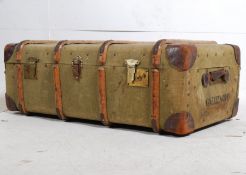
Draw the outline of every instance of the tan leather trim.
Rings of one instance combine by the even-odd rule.
[[[99,85],[99,94],[100,110],[100,115],[102,123],[107,126],[111,124],[110,123],[108,117],[107,110],[107,106],[106,89],[106,75],[104,67],[99,67],[98,70],[99,80],[98,78],[99,82],[98,81]]]
[[[25,45],[32,44],[41,44],[52,43],[56,43],[56,41],[44,40],[25,40],[21,42],[17,45],[16,52],[16,59],[17,61],[21,61],[22,57],[22,53]]]
[[[27,111],[25,105],[24,99],[23,86],[23,71],[22,66],[21,64],[17,64],[17,81],[18,97],[18,101],[19,105],[18,103],[19,110],[23,113],[27,113]]]
[[[54,79],[55,93],[55,97],[56,107],[57,115],[58,115],[60,119],[65,120],[65,117],[63,113],[62,98],[61,84],[60,79],[59,65],[57,64],[54,65],[53,73]]]
[[[151,114],[152,121],[151,119],[152,127],[154,132],[160,132],[160,73],[158,69],[153,69],[152,72],[152,94],[151,92],[152,98],[152,116]]]
[[[66,118],[63,111],[62,96],[61,84],[60,75],[59,63],[61,59],[61,54],[62,50],[65,45],[74,44],[93,44],[100,43],[100,41],[79,40],[78,40],[61,40],[63,41],[59,41],[55,47],[54,52],[54,60],[55,62],[53,72],[54,81],[55,91],[55,98],[57,115],[58,115],[60,119],[65,120],[66,120]]]
[[[159,133],[160,131],[160,75],[159,68],[161,61],[161,54],[162,46],[168,41],[165,39],[160,39],[162,40],[158,40],[154,45],[152,51],[152,64],[153,68],[152,73],[152,79],[151,86],[152,84],[151,95],[152,103],[151,118],[151,122],[153,131]]]
[[[136,43],[138,42],[130,41],[122,41],[116,40],[118,41],[114,40],[116,41],[112,40],[108,40],[104,42],[103,43],[100,48],[99,51],[99,61],[101,65],[104,65],[106,63],[107,53],[109,46],[113,44],[125,44]]]
[[[100,114],[101,120],[104,125],[110,125],[110,123],[107,112],[107,105],[106,86],[106,75],[105,68],[103,67],[106,63],[107,53],[109,46],[113,44],[122,44],[137,43],[133,41],[120,41],[108,40],[104,42],[103,42],[99,50],[99,62],[101,65],[98,70],[99,73],[98,78],[99,93],[100,109]]]
[[[17,45],[16,52],[16,60],[18,64],[17,65],[17,80],[18,98],[18,105],[20,109],[19,110],[24,113],[27,113],[27,110],[25,106],[24,96],[23,87],[23,65],[22,67],[21,63],[24,47],[25,45],[32,44],[42,44],[49,43],[53,43],[56,41],[42,40],[34,40],[36,41],[29,40],[25,40],[21,42]]]
[[[54,56],[55,63],[57,63],[57,65],[60,61],[61,57],[61,53],[62,49],[65,45],[76,44],[93,44],[100,43],[103,41],[94,40],[96,41],[90,40],[61,40],[63,41],[59,41],[56,46],[54,50],[55,53]]]
[[[155,44],[152,51],[152,64],[154,68],[158,68],[160,64],[161,53],[161,49],[164,44],[166,44],[167,40],[165,39],[161,39],[163,40],[158,40]]]
[[[114,41],[112,40],[108,40],[104,42],[103,43],[100,48],[99,51],[99,61],[101,65],[104,65],[106,63],[106,59],[108,47],[112,44],[113,44]]]

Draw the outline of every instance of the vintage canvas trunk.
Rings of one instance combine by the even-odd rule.
[[[6,103],[9,110],[13,111],[17,110],[23,113],[38,113],[58,115],[60,119],[77,118],[102,121],[103,125],[110,125],[116,123],[148,127],[159,133],[163,131],[180,135],[186,135],[198,129],[232,117],[236,115],[239,101],[238,97],[240,62],[240,50],[238,46],[227,44],[218,44],[212,41],[167,40],[163,39],[156,42],[145,42],[115,41],[111,40],[105,41],[23,41],[17,44],[9,44],[5,46],[4,54],[6,81]]]

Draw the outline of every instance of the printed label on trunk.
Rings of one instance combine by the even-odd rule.
[[[214,105],[217,104],[221,103],[226,102],[229,100],[230,94],[228,93],[221,95],[207,98],[206,101],[206,106]]]

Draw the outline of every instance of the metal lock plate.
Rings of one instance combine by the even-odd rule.
[[[83,64],[82,59],[80,56],[77,56],[77,57],[73,59],[72,64],[72,71],[73,77],[77,80],[81,79],[80,78],[82,67]]]
[[[127,61],[126,59],[127,69],[127,83],[129,86],[142,87],[148,87],[148,69],[138,68],[136,68],[140,61],[132,59],[128,59]]]
[[[37,79],[37,64],[39,60],[40,59],[38,59],[34,57],[29,57],[26,64],[25,62],[24,65],[24,79]]]

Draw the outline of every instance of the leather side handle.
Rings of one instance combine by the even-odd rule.
[[[202,83],[204,87],[206,87],[211,84],[211,83],[216,81],[221,80],[226,83],[229,81],[229,71],[224,69],[221,69],[219,70],[208,72],[202,75]]]

